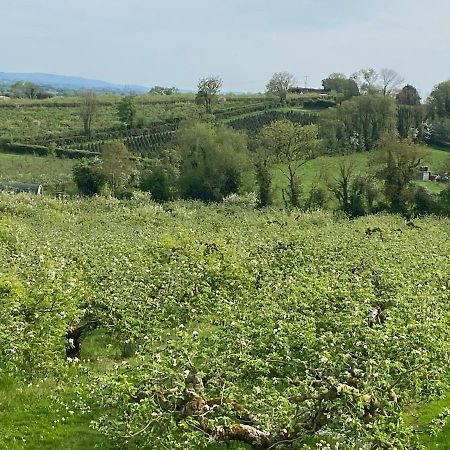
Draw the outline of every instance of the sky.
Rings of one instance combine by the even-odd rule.
[[[175,86],[184,89],[194,89],[202,76],[217,75],[223,78],[223,91],[262,92],[273,73],[286,71],[295,75],[299,85],[305,85],[307,76],[307,87],[320,87],[322,79],[334,71],[348,75],[362,68],[372,67],[378,70],[389,68],[396,70],[425,97],[437,83],[450,78],[450,0],[153,0],[0,0],[0,72],[39,72],[80,76],[123,84]]]

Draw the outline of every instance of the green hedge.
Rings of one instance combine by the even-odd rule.
[[[6,142],[4,141],[0,141],[0,152],[22,155],[49,156],[53,155],[60,158],[78,159],[85,158],[91,158],[99,155],[99,153],[82,150],[64,149],[58,148],[56,149],[52,149],[46,146]]]

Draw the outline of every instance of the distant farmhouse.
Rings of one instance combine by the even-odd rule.
[[[35,195],[42,195],[43,191],[43,187],[41,184],[23,183],[0,183],[0,192],[5,192],[17,194],[20,193],[29,193]]]

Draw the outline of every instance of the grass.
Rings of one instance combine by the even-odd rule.
[[[76,161],[68,159],[62,159],[54,157],[42,157],[30,155],[16,155],[0,153],[0,182],[23,182],[43,184],[44,190],[52,194],[59,191],[64,191],[69,194],[74,194],[76,191],[76,187],[72,179],[72,169]]]
[[[36,142],[45,138],[49,139],[60,136],[83,135],[83,127],[80,115],[80,97],[64,97],[44,100],[34,100],[12,99],[0,106],[0,138],[4,138],[14,142]],[[195,94],[179,94],[172,96],[164,96],[138,95],[135,100],[138,115],[142,117],[144,124],[149,124],[174,117],[183,118],[195,117],[201,109],[195,103]],[[122,96],[118,95],[98,95],[98,107],[92,126],[93,132],[122,126],[117,111],[117,106]],[[227,102],[216,106],[217,111],[224,110],[246,104],[250,101],[267,101],[263,95],[226,95]]]
[[[428,450],[450,450],[450,420],[447,420],[444,426],[433,436],[430,432],[430,425],[432,421],[438,418],[439,414],[443,412],[445,409],[450,408],[450,390],[443,397],[430,402],[418,405],[414,408],[411,414],[407,417],[407,421],[416,428],[419,432],[420,437],[419,442]]]
[[[339,161],[343,158],[340,156],[322,156],[310,161],[309,161],[300,168],[298,173],[302,186],[303,199],[307,196],[314,185],[322,187],[326,187],[324,179],[327,175],[332,177],[337,175]],[[450,152],[435,148],[423,146],[422,147],[426,154],[424,165],[428,165],[432,172],[446,171],[450,169]],[[285,168],[281,165],[274,167],[273,176],[273,182],[272,186],[275,205],[283,206],[282,189],[286,189],[288,185],[286,176],[281,171]],[[370,162],[373,152],[363,152],[355,154],[358,166],[358,170],[362,173],[371,171]],[[432,192],[438,193],[445,188],[446,184],[433,182],[421,182],[417,181],[416,184],[423,186]]]
[[[89,428],[89,424],[93,417],[93,413],[81,414],[77,412],[73,414],[63,406],[57,403],[52,397],[59,386],[55,381],[43,380],[32,385],[9,378],[0,378],[0,427],[2,431],[0,438],[0,449],[11,450],[25,449],[30,450],[84,450],[88,448],[107,449],[114,448],[108,440],[97,432]],[[70,390],[70,386],[66,384],[63,398],[68,405],[77,399],[75,394]]]
[[[63,450],[112,449],[116,448],[106,437],[90,428],[90,422],[96,417],[96,410],[84,413],[76,408],[77,396],[71,385],[70,380],[58,381],[47,379],[36,381],[30,384],[26,381],[14,379],[9,377],[0,377],[0,428],[2,432],[0,436],[0,450],[17,450],[21,449],[38,450]],[[108,337],[103,330],[94,330],[83,342],[83,364],[96,373],[104,373],[111,369],[120,357],[120,350]],[[60,398],[63,391],[62,398],[64,406],[57,402],[53,397],[57,391]],[[80,372],[74,372],[74,376],[80,377]],[[64,405],[74,405],[66,407]]]

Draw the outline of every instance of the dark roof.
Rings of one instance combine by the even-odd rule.
[[[12,191],[16,193],[20,193],[25,192],[36,194],[41,194],[43,188],[41,184],[27,183],[0,183],[0,191]]]

